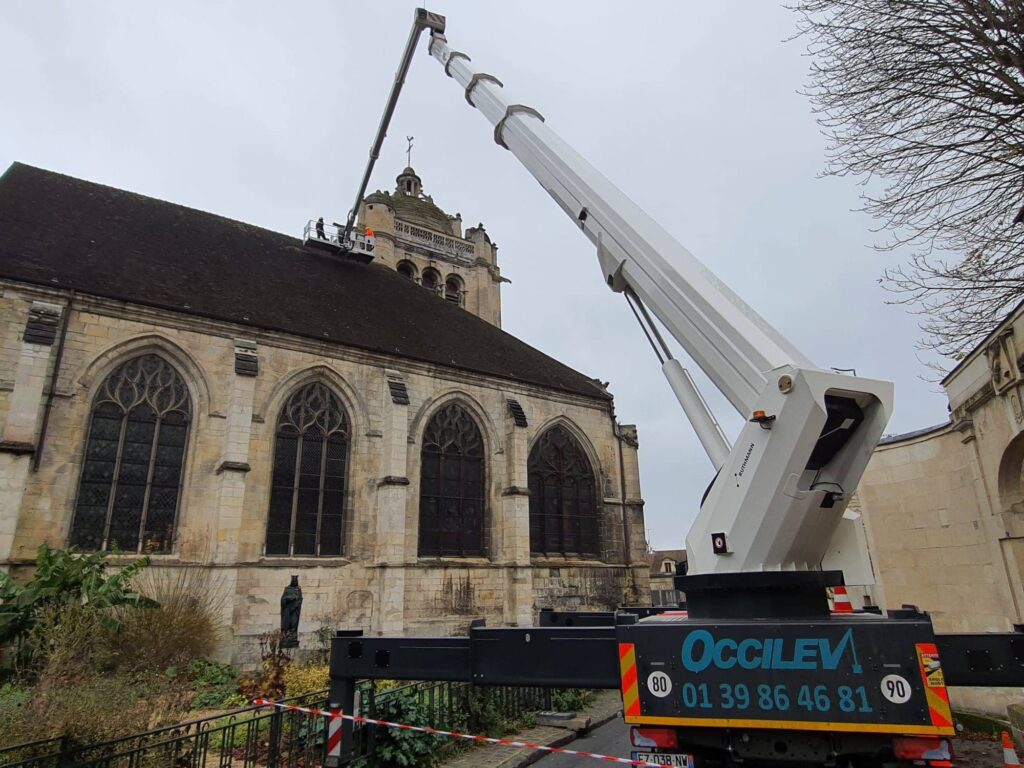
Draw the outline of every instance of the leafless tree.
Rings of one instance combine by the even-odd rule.
[[[886,271],[883,281],[901,303],[911,305],[922,315],[923,346],[955,360],[965,355],[1024,295],[1024,0],[798,0],[799,33],[808,40],[813,62],[809,96],[830,139],[828,173],[863,177],[866,188],[864,209],[879,219],[892,236],[878,247],[890,249],[909,244],[915,249],[908,263]]]

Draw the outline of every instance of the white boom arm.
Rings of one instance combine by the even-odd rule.
[[[547,126],[542,116],[531,108],[508,101],[498,79],[475,70],[468,55],[450,49],[443,34],[434,29],[429,52],[465,90],[466,99],[492,123],[496,142],[510,150],[597,247],[598,259],[609,287],[645,304],[748,422],[731,450],[685,371],[674,359],[663,363],[665,373],[719,472],[687,537],[690,573],[820,569],[846,507],[891,413],[892,384],[819,370],[708,269]]]

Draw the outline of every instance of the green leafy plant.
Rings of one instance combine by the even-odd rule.
[[[356,761],[357,768],[376,766],[380,768],[406,768],[412,766],[429,768],[437,763],[442,754],[445,744],[441,737],[412,731],[388,728],[378,728],[376,735],[376,749],[372,758],[364,757]],[[387,695],[379,698],[373,717],[399,723],[427,724],[429,712],[419,701],[415,690],[410,687],[397,689]]]
[[[248,701],[238,693],[239,673],[229,664],[224,664],[202,659],[195,659],[188,665],[187,674],[196,693],[191,702],[191,710],[214,709],[222,709],[245,705]]]
[[[330,684],[329,673],[329,668],[327,664],[314,662],[305,664],[292,663],[285,669],[284,676],[286,687],[286,694],[289,698],[318,692],[326,690]]]
[[[585,689],[573,688],[567,689],[556,689],[552,691],[551,702],[552,700],[552,710],[560,712],[577,712],[592,703],[595,697],[593,692]]]
[[[107,552],[77,554],[74,549],[56,550],[44,544],[38,549],[36,568],[32,578],[24,585],[17,584],[7,574],[0,572],[0,643],[16,640],[31,630],[43,609],[49,605],[78,603],[100,610],[125,605],[141,607],[156,607],[157,603],[132,589],[131,583],[138,573],[149,564],[149,559],[144,557],[125,566],[115,573],[108,573]],[[120,627],[116,615],[105,615],[105,622],[113,631]]]
[[[473,732],[496,738],[506,734],[508,726],[499,706],[498,693],[494,689],[473,687],[469,691],[467,702],[468,708],[468,728]]]

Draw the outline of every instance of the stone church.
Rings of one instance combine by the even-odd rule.
[[[39,545],[110,551],[116,563],[149,554],[153,569],[203,568],[226,597],[224,621],[232,630],[224,652],[239,662],[253,659],[256,635],[278,627],[281,591],[296,574],[304,594],[300,637],[307,646],[318,626],[359,628],[372,633],[455,634],[479,617],[494,625],[530,625],[541,608],[600,609],[646,600],[649,593],[635,427],[617,423],[611,394],[601,385],[502,331],[497,248],[482,225],[469,228],[434,204],[411,167],[399,175],[395,191],[369,194],[360,210],[360,226],[374,232],[373,260],[365,264],[310,238],[301,240],[215,215],[16,163],[0,179],[0,566],[16,577],[27,575]]]

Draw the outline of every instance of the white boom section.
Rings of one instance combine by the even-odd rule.
[[[467,98],[496,128],[496,134],[598,248],[602,268],[611,288],[620,292],[628,284],[740,413],[749,414],[766,382],[765,372],[786,364],[812,366],[805,357],[676,240],[555,133],[533,111],[506,101],[501,84],[489,76],[478,76],[465,54],[452,54],[443,36],[434,34],[430,53],[446,67],[446,72],[467,89]]]
[[[506,100],[500,81],[473,68],[467,55],[450,49],[443,34],[433,33],[429,52],[465,90],[466,99],[492,123],[496,142],[509,149],[596,246],[605,279],[613,291],[629,290],[645,304],[741,414],[748,418],[762,410],[767,418],[746,424],[730,452],[727,443],[708,437],[717,426],[696,391],[685,385],[675,364],[666,374],[719,471],[686,542],[691,573],[819,569],[845,509],[891,413],[892,384],[819,370],[660,226],[558,136],[535,110]]]

